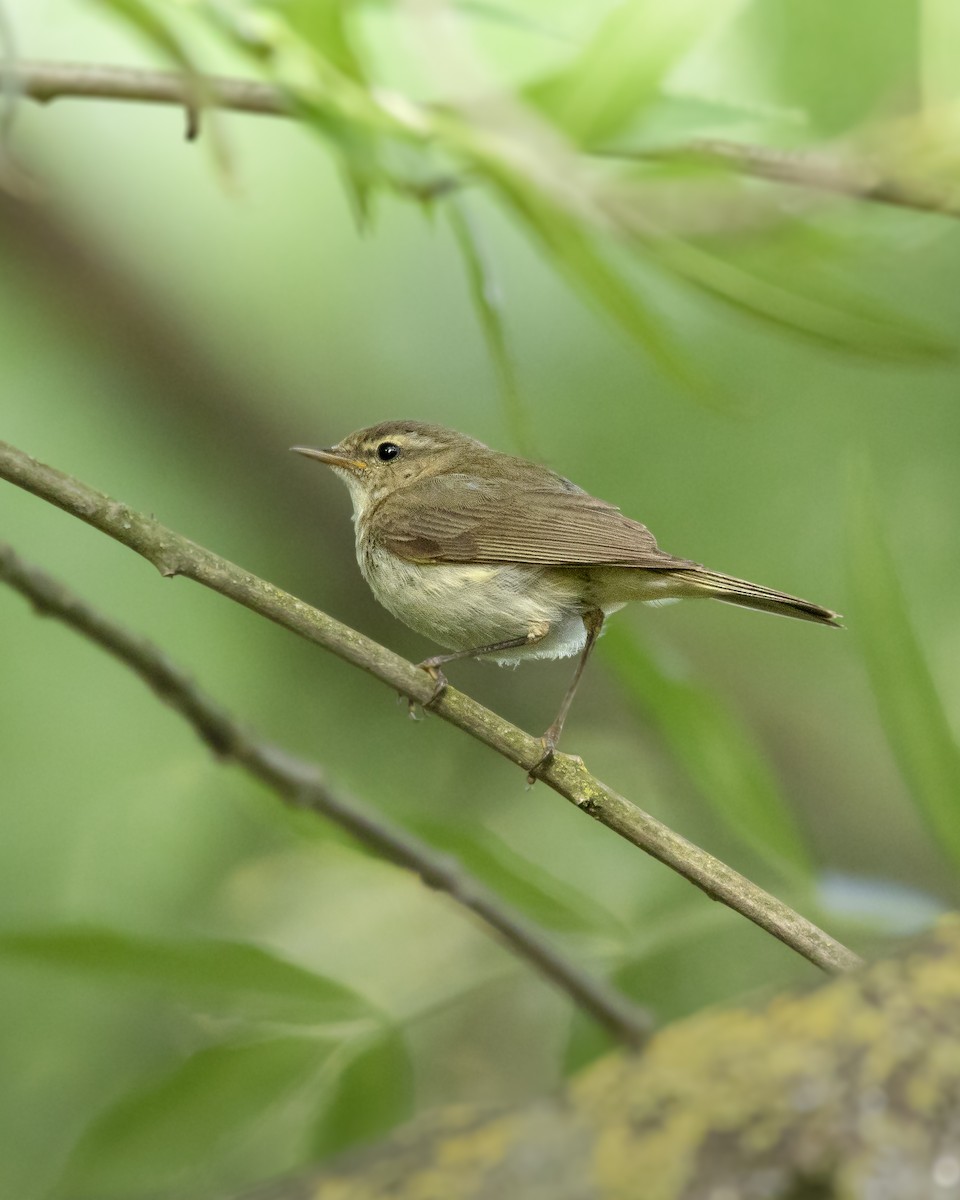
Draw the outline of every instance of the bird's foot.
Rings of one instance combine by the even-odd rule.
[[[428,659],[416,665],[431,677],[434,683],[433,691],[429,698],[419,706],[424,710],[429,709],[439,698],[448,685],[447,679],[436,661],[432,659]],[[416,713],[417,701],[409,700],[409,714],[412,719],[416,719]]]
[[[552,726],[539,740],[543,749],[543,754],[530,768],[527,775],[527,785],[532,786],[537,780],[539,774],[551,764],[555,754],[557,743],[557,737]]]

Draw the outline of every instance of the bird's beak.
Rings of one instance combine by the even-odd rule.
[[[291,447],[292,451],[317,460],[327,465],[344,469],[356,473],[366,470],[366,465],[363,461],[345,457],[337,451],[336,447],[319,449],[299,446]]]

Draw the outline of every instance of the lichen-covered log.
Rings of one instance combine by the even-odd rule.
[[[808,991],[779,996],[764,1005],[707,1012],[664,1029],[641,1056],[612,1055],[584,1071],[558,1099],[510,1111],[444,1110],[407,1128],[382,1144],[342,1158],[323,1171],[256,1191],[257,1200],[604,1200],[958,1200],[960,1196],[960,918],[949,918],[932,934],[887,959]]]

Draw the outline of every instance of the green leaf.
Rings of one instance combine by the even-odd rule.
[[[956,347],[934,333],[918,327],[899,314],[883,313],[860,297],[844,296],[834,287],[835,299],[821,300],[761,276],[689,242],[671,238],[644,239],[638,250],[681,278],[731,306],[767,322],[826,345],[871,357],[898,360],[941,360],[955,357]]]
[[[299,1022],[314,1024],[347,1021],[376,1014],[360,996],[335,981],[288,962],[269,951],[250,944],[218,940],[161,941],[100,928],[80,927],[57,927],[37,931],[0,934],[0,956],[23,959],[61,970],[80,971],[103,980],[124,980],[174,993],[178,999],[205,1011],[230,1012],[251,1019]]]
[[[149,0],[95,0],[100,6],[111,11],[138,32],[148,44],[187,73],[195,76],[197,72],[193,60],[184,48],[184,44],[167,20],[159,15]]]
[[[216,34],[246,56],[285,93],[296,117],[334,146],[339,158],[340,174],[359,229],[364,232],[372,224],[373,200],[378,187],[393,183],[383,162],[383,141],[390,136],[416,138],[378,103],[367,85],[362,64],[350,38],[347,17],[353,0],[276,0],[251,12],[201,2],[199,11]]]
[[[469,164],[470,171],[486,181],[517,220],[544,250],[551,265],[570,280],[577,290],[605,310],[670,375],[699,392],[704,382],[692,371],[655,312],[644,303],[631,283],[608,262],[598,244],[599,231],[608,229],[611,221],[592,193],[593,182],[584,175],[571,179],[568,172],[580,172],[576,159],[557,158],[552,147],[537,138],[526,144],[494,136],[457,119],[439,118],[435,130],[452,153]]]
[[[229,150],[223,134],[218,110],[212,100],[204,74],[188,51],[184,42],[167,19],[159,14],[155,5],[146,0],[95,0],[100,6],[111,11],[141,36],[146,43],[183,72],[191,91],[190,126],[203,124],[210,134],[207,140],[215,163],[224,178],[229,179],[231,175],[231,164]]]
[[[798,130],[804,128],[802,115],[792,109],[777,109],[772,104],[733,99],[713,93],[702,95],[687,87],[673,87],[645,110],[641,118],[624,131],[624,140],[605,145],[603,152],[604,157],[648,158],[652,148],[689,146],[691,140],[722,136],[733,137],[741,130],[744,141],[756,138],[758,128],[773,129],[770,136],[773,141],[790,139],[790,145],[796,139]]]
[[[346,121],[320,113],[314,113],[313,123],[335,146],[339,154],[340,174],[358,230],[362,233],[369,231],[373,226],[374,202],[378,186],[386,181],[380,159],[379,138],[351,125]]]
[[[74,1149],[55,1186],[54,1195],[107,1197],[165,1193],[199,1187],[206,1193],[232,1151],[236,1151],[275,1106],[289,1106],[303,1089],[304,1126],[315,1101],[310,1083],[319,1077],[333,1050],[330,1045],[309,1037],[287,1037],[216,1045],[196,1052],[167,1074],[126,1095],[93,1120]]]
[[[534,453],[528,418],[518,391],[513,361],[507,341],[503,317],[503,299],[500,287],[465,206],[451,200],[446,206],[447,215],[465,266],[472,299],[496,373],[507,423],[518,451],[529,456]]]
[[[376,1039],[363,1045],[338,1076],[333,1092],[312,1143],[311,1158],[322,1158],[362,1142],[371,1141],[384,1135],[412,1115],[414,1108],[414,1077],[413,1066],[406,1040],[401,1030],[386,1027]]]
[[[902,775],[916,803],[946,854],[960,866],[960,751],[911,620],[908,604],[884,532],[884,505],[868,469],[862,469],[851,487],[848,552],[849,580],[852,602],[850,623],[860,642],[883,726]]]
[[[748,732],[721,699],[697,683],[666,673],[643,647],[638,638],[622,626],[612,626],[601,643],[608,664],[626,687],[630,699],[657,728],[683,771],[725,823],[767,860],[772,860],[791,878],[809,879],[812,869],[810,858],[792,814],[782,798],[776,776]]]
[[[345,74],[357,81],[364,81],[366,74],[350,25],[351,12],[357,7],[356,0],[270,0],[262,8],[278,13],[294,31]]]
[[[456,0],[455,8],[464,15],[546,39],[563,42],[568,42],[572,40],[569,36],[557,28],[516,10],[483,0]]]
[[[501,193],[513,210],[545,248],[552,265],[572,282],[577,290],[605,310],[651,357],[662,371],[701,394],[704,389],[703,381],[692,371],[680,349],[674,343],[663,322],[643,301],[634,288],[606,259],[589,232],[589,226],[554,207],[544,198],[516,183],[500,178]]]
[[[625,994],[645,1004],[651,992],[651,976],[658,968],[649,966],[649,961],[666,950],[681,960],[689,951],[691,943],[708,938],[714,939],[721,935],[729,920],[729,912],[721,904],[705,905],[700,901],[693,904],[682,901],[666,909],[645,910],[639,915],[635,929],[612,973],[612,983]],[[611,1036],[592,1018],[580,1008],[573,1013],[564,1059],[564,1074],[568,1075],[580,1069],[613,1047]]]
[[[579,891],[566,880],[561,881],[538,864],[518,853],[488,830],[472,823],[469,829],[439,820],[419,820],[415,822],[416,832],[432,845],[453,855],[474,875],[484,880],[503,900],[522,911],[541,924],[565,932],[597,935],[622,932],[618,918],[591,897]]]
[[[529,87],[526,97],[580,144],[597,144],[614,135],[636,116],[657,96],[665,78],[699,38],[711,31],[717,21],[740,6],[740,0],[625,0],[601,23],[591,41],[571,64],[556,74]]]
[[[927,72],[937,7],[912,0],[886,0],[879,6],[871,0],[766,0],[750,5],[736,29],[741,39],[732,52],[762,54],[766,85],[779,103],[804,111],[817,141],[834,141],[847,131],[870,126],[883,114],[905,112],[922,103],[920,97],[928,86]],[[956,74],[950,66],[951,97]]]

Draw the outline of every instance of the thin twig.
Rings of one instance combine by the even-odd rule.
[[[697,160],[724,165],[742,174],[770,181],[843,196],[860,201],[869,201],[960,218],[960,189],[918,177],[896,178],[868,160],[824,153],[782,149],[721,139],[696,139],[670,147],[613,152],[615,157],[668,160],[675,159]]]
[[[232,599],[365,670],[414,702],[431,705],[433,711],[530,773],[542,760],[542,743],[450,686],[433,702],[434,683],[422,670],[356,631],[146,516],[0,441],[0,476],[74,515],[142,555],[165,576],[183,575]],[[558,753],[538,775],[545,783],[584,812],[673,869],[715,899],[728,905],[826,971],[839,972],[860,965],[859,957],[802,916],[722,862],[691,843],[596,779],[577,757]]]
[[[182,107],[196,103],[196,85],[180,72],[121,67],[103,64],[20,61],[4,66],[4,84],[29,99],[44,103],[63,97],[102,99],[167,104]],[[280,89],[256,80],[210,76],[203,76],[204,100],[227,110],[278,116],[291,116],[294,108]]]
[[[55,579],[19,558],[10,547],[0,543],[0,579],[30,600],[40,615],[54,616],[131,668],[161,699],[186,718],[202,741],[220,758],[236,761],[293,807],[308,810],[333,822],[367,847],[419,875],[426,885],[445,893],[494,930],[514,953],[562,990],[615,1037],[631,1047],[638,1047],[652,1030],[652,1018],[617,991],[586,972],[551,945],[535,927],[464,870],[461,864],[380,816],[371,815],[326,782],[320,765],[297,757],[238,722],[208,696],[158,648],[85,603]]]
[[[692,158],[721,163],[745,175],[857,199],[960,218],[960,197],[955,189],[919,178],[897,178],[870,162],[832,157],[820,152],[794,151],[717,139],[696,139],[670,147],[605,151],[602,156],[641,159]],[[2,67],[3,87],[42,104],[58,98],[89,98],[189,106],[196,103],[196,84],[178,72],[95,64],[20,60]],[[274,116],[294,116],[296,107],[280,88],[255,80],[217,76],[203,76],[204,101],[228,110]],[[441,180],[442,191],[456,190],[463,182],[454,176]]]

